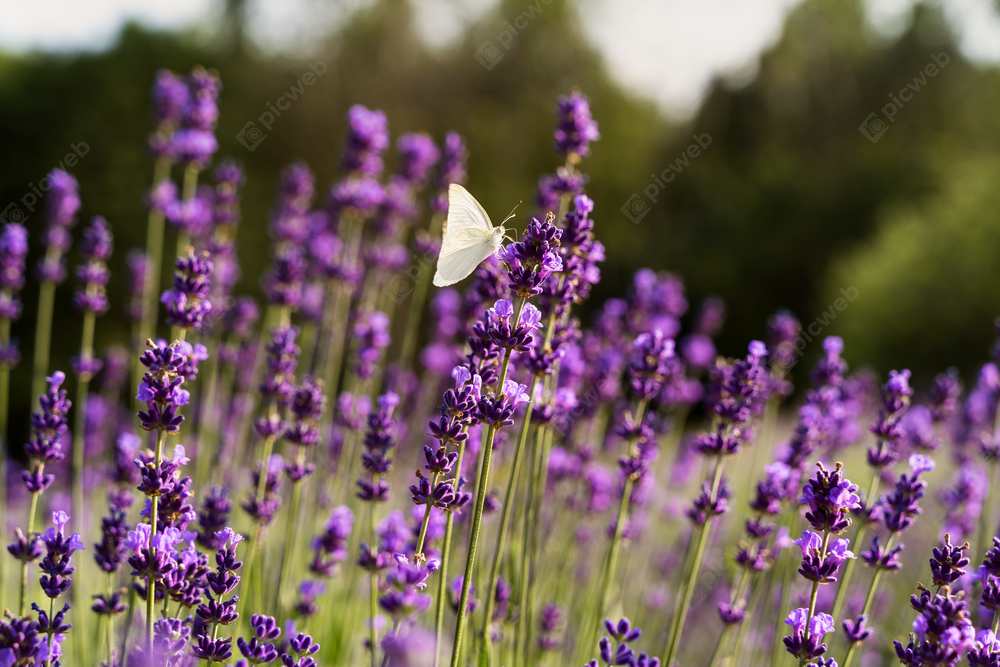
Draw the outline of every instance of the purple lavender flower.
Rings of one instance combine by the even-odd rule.
[[[946,586],[941,593],[934,594],[920,586],[920,596],[912,595],[910,601],[911,607],[919,614],[915,620],[908,645],[904,647],[900,641],[893,641],[899,661],[908,667],[921,667],[925,665],[956,666],[966,650],[975,646],[976,632],[968,617],[968,603],[960,597],[952,596]]]
[[[858,486],[852,483],[843,476],[842,465],[838,463],[833,471],[828,471],[821,463],[817,463],[817,473],[803,486],[802,495],[799,501],[808,505],[810,510],[804,515],[816,531],[827,531],[836,535],[843,533],[851,524],[849,511],[861,507],[860,499],[857,494]]]
[[[886,526],[892,533],[902,532],[911,526],[915,520],[916,515],[920,514],[919,500],[923,498],[927,483],[918,479],[920,474],[934,469],[936,463],[927,456],[915,453],[910,456],[909,461],[912,471],[912,475],[902,474],[897,482],[893,492],[881,498],[879,502],[881,515]]]
[[[827,633],[835,631],[834,619],[830,615],[823,613],[818,613],[810,617],[808,608],[800,608],[792,611],[784,622],[792,628],[793,634],[783,639],[787,651],[795,657],[800,659],[804,656],[807,661],[821,657],[827,651],[827,646],[823,641],[823,636]]]
[[[287,167],[281,175],[279,202],[271,216],[270,230],[273,237],[280,242],[285,241],[297,245],[305,242],[310,232],[308,215],[314,194],[314,178],[306,163],[300,162]]]
[[[326,586],[322,581],[310,580],[303,580],[299,587],[299,599],[296,603],[295,608],[296,612],[302,617],[307,618],[316,614],[319,608],[315,601],[326,592]]]
[[[47,211],[48,225],[43,236],[46,253],[39,262],[38,271],[40,278],[59,284],[64,280],[66,275],[64,256],[71,244],[70,229],[75,225],[75,216],[80,206],[77,180],[63,170],[55,169],[45,178],[49,181],[50,191],[47,203]]]
[[[285,667],[316,667],[317,663],[313,658],[309,657],[319,651],[320,647],[318,643],[314,642],[312,637],[303,633],[298,633],[293,637],[289,637],[288,642],[288,652],[282,654],[281,658],[282,662]]]
[[[24,275],[25,261],[28,249],[28,231],[19,223],[8,223],[0,233],[0,318],[12,321],[17,320],[21,313],[21,303],[17,295],[24,284]],[[0,363],[11,369],[17,364],[19,357],[17,341],[0,341]]]
[[[113,248],[113,237],[105,219],[95,215],[90,226],[84,231],[81,246],[81,253],[88,261],[77,270],[77,277],[83,288],[74,295],[74,303],[79,309],[101,314],[109,308],[105,288],[110,276],[106,263],[110,256]]]
[[[179,161],[195,163],[201,167],[208,163],[213,155],[218,149],[218,143],[214,134],[214,130],[218,115],[217,100],[221,84],[217,76],[201,67],[195,67],[187,79],[188,95],[184,101],[181,123],[182,127],[175,132],[171,138],[173,153]]]
[[[968,659],[970,667],[997,667],[1000,663],[1000,643],[997,639],[992,630],[986,629],[978,631],[974,646],[970,648],[968,655]]]
[[[456,132],[450,130],[445,137],[437,184],[438,194],[432,199],[431,206],[437,213],[446,213],[448,209],[448,199],[447,192],[451,183],[464,184],[466,181],[466,162],[468,157],[465,142],[462,136]]]
[[[281,493],[280,473],[285,469],[285,463],[280,455],[274,453],[268,462],[258,461],[257,466],[252,475],[251,495],[241,505],[251,518],[263,525],[268,525],[273,519],[281,505],[282,498]],[[259,498],[256,491],[259,488],[262,474],[264,476],[263,495]]]
[[[956,369],[952,368],[946,372],[936,376],[928,395],[928,403],[934,423],[941,423],[946,421],[958,411],[959,405],[959,398],[963,390],[963,386]]]
[[[893,462],[899,455],[893,445],[905,434],[900,422],[909,405],[913,391],[909,385],[910,371],[905,369],[900,372],[890,370],[890,377],[884,386],[878,421],[869,428],[878,438],[877,444],[870,448],[868,454],[868,464],[877,469],[883,468]]]
[[[302,301],[307,265],[302,250],[295,246],[289,246],[280,250],[275,258],[273,268],[263,276],[262,281],[265,294],[271,303],[281,306],[287,306],[293,309],[298,308]]]
[[[357,496],[365,502],[383,502],[388,500],[389,484],[385,476],[391,469],[393,460],[388,456],[396,445],[393,433],[396,426],[391,414],[399,403],[399,396],[390,392],[379,397],[377,410],[368,416],[368,428],[363,441],[365,451],[362,455],[362,465],[369,475],[369,479],[362,479],[357,482],[359,489]]]
[[[963,568],[969,565],[970,561],[964,552],[969,549],[969,544],[957,545],[952,545],[950,535],[945,534],[942,546],[932,549],[933,556],[930,561],[933,584],[940,587],[949,586],[966,574]]]
[[[589,143],[600,138],[597,122],[591,116],[588,99],[578,90],[573,90],[569,96],[559,96],[557,109],[558,121],[555,132],[555,139],[554,150],[558,153],[564,153],[577,158],[587,156],[589,152]]]
[[[440,158],[441,154],[431,137],[424,134],[411,133],[400,135],[397,141],[397,148],[400,154],[402,162],[400,170],[400,174],[409,182],[415,186],[420,187],[427,181],[430,171]]]
[[[46,553],[40,564],[40,569],[43,573],[40,579],[41,587],[46,596],[52,599],[60,597],[70,586],[72,582],[72,575],[75,569],[71,564],[72,552],[84,549],[79,534],[65,535],[65,527],[69,520],[69,516],[64,512],[53,512],[52,520],[55,527],[50,527],[41,538],[46,547]]]
[[[414,626],[407,633],[388,633],[381,643],[385,655],[390,665],[401,667],[429,667],[433,664],[436,640],[434,635],[418,626]]]
[[[230,498],[228,489],[218,486],[213,486],[202,502],[202,508],[198,513],[198,522],[200,529],[197,539],[198,544],[209,550],[218,550],[221,545],[220,531],[224,530],[228,524],[233,502]]]
[[[563,231],[554,225],[555,219],[550,213],[542,223],[535,217],[528,224],[521,241],[511,243],[497,252],[497,256],[508,265],[509,288],[517,295],[526,298],[540,294],[542,290],[541,284],[552,274],[563,270],[563,262],[558,252]]]
[[[187,103],[188,93],[188,88],[182,79],[168,70],[162,69],[157,72],[152,92],[153,102],[153,115],[157,123],[172,126],[179,124],[182,118],[184,109]]]
[[[823,547],[824,537],[810,531],[803,531],[800,539],[793,542],[801,548],[803,558],[798,572],[808,580],[823,584],[833,583],[837,581],[836,575],[841,565],[849,559],[854,559],[855,555],[849,549],[849,540],[840,538],[828,545],[824,553]]]
[[[369,316],[366,321],[362,321],[355,325],[353,333],[358,342],[357,346],[355,372],[358,378],[365,379],[373,376],[382,352],[391,342],[389,331],[389,319],[386,314],[376,311]]]
[[[147,369],[139,386],[137,398],[146,404],[147,410],[138,412],[142,428],[148,431],[161,430],[171,433],[176,432],[185,418],[178,413],[179,408],[187,404],[190,399],[190,393],[181,388],[185,381],[185,377],[181,373],[188,359],[179,352],[179,343],[168,346],[154,344],[151,340],[146,342],[149,349],[141,355],[140,361]]]
[[[348,128],[342,166],[345,171],[378,177],[383,167],[381,153],[389,146],[389,138],[386,115],[381,111],[368,109],[361,105],[354,105],[348,110]]]
[[[336,184],[331,188],[327,208],[331,217],[336,219],[343,213],[349,213],[363,217],[371,216],[379,206],[384,203],[386,196],[383,186],[374,178],[365,176],[348,178]]]
[[[165,304],[167,313],[166,323],[172,326],[189,330],[203,330],[206,326],[206,318],[211,313],[212,305],[209,299],[210,277],[215,267],[207,252],[196,257],[193,249],[189,249],[187,257],[180,257],[176,260],[173,287],[162,294],[161,302]]]
[[[642,632],[640,628],[632,626],[628,618],[621,618],[617,624],[610,619],[605,619],[604,628],[609,633],[601,638],[598,645],[601,660],[604,664],[619,666],[628,665],[629,667],[641,665],[645,667],[659,667],[660,663],[659,658],[651,657],[644,653],[637,654],[627,644],[636,642],[641,636]],[[596,659],[584,667],[596,666],[599,664]]]
[[[326,525],[323,533],[313,538],[310,546],[314,554],[309,565],[309,570],[318,575],[329,578],[335,574],[337,565],[348,557],[347,548],[353,524],[353,514],[347,506],[343,505],[334,508]]]
[[[241,637],[236,641],[241,654],[248,660],[250,665],[256,665],[270,663],[278,658],[278,652],[272,640],[278,639],[282,631],[273,617],[254,614],[251,618],[251,627],[253,634],[250,641],[246,641]]]
[[[99,568],[104,572],[113,573],[119,570],[124,559],[123,543],[130,529],[127,520],[127,515],[124,510],[112,507],[108,516],[101,519],[101,542],[94,545],[94,558]]]
[[[563,616],[563,613],[557,604],[549,603],[543,609],[540,622],[541,630],[539,637],[539,647],[544,651],[549,651],[556,650],[562,642],[558,636]]]

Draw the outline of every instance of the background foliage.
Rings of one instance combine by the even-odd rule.
[[[523,199],[520,220],[530,211],[536,177],[551,169],[552,99],[577,85],[589,95],[602,135],[587,163],[599,236],[609,249],[604,278],[593,301],[622,292],[636,267],[647,266],[680,272],[693,299],[714,293],[726,299],[731,313],[719,349],[738,354],[745,340],[761,335],[767,315],[780,306],[792,308],[806,324],[830,306],[842,287],[856,286],[862,296],[824,330],[847,336],[847,358],[885,369],[906,364],[923,378],[952,362],[969,373],[992,339],[992,317],[1000,312],[995,252],[1000,231],[997,209],[999,73],[967,64],[935,5],[917,6],[908,29],[891,41],[871,32],[859,0],[808,0],[790,14],[780,41],[761,57],[757,76],[742,88],[718,81],[693,119],[680,125],[663,118],[651,103],[624,92],[606,72],[598,53],[583,39],[574,8],[555,0],[514,41],[504,60],[488,72],[472,57],[483,40],[493,37],[502,18],[520,13],[522,5],[506,0],[447,52],[431,51],[417,38],[407,0],[383,0],[354,16],[308,58],[264,57],[241,37],[241,2],[229,2],[227,20],[219,33],[159,34],[131,24],[105,53],[0,55],[0,203],[17,202],[68,152],[70,144],[87,143],[91,150],[72,171],[80,179],[84,219],[100,212],[112,222],[117,237],[110,299],[123,303],[125,249],[144,245],[144,194],[152,174],[146,149],[150,84],[158,67],[185,71],[198,62],[221,71],[220,154],[244,161],[249,175],[240,243],[242,262],[256,266],[266,261],[266,220],[281,167],[304,158],[324,185],[335,179],[346,108],[356,102],[386,110],[393,134],[425,128],[439,138],[450,128],[467,135],[471,154],[469,187],[496,216]],[[861,136],[857,126],[941,52],[950,54],[950,64],[902,109],[876,144]],[[236,141],[237,133],[320,59],[329,69],[276,123],[253,153]],[[618,209],[704,132],[713,143],[664,189],[641,224],[633,224]],[[30,345],[37,285],[29,281],[15,335]],[[102,318],[97,341],[123,339],[128,329],[123,312]],[[76,336],[56,336],[52,364],[62,368],[76,345]],[[15,387],[26,387],[31,364],[21,364],[14,373]],[[37,238],[42,218],[36,207],[27,224]],[[69,309],[70,288],[61,288],[57,308]],[[15,390],[14,411],[27,406],[27,396]],[[237,291],[257,291],[255,284],[243,284]]]

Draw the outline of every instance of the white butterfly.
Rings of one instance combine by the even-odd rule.
[[[503,224],[493,227],[488,214],[474,197],[462,186],[453,183],[449,187],[449,206],[447,218],[443,227],[443,237],[433,284],[439,287],[449,286],[464,279],[472,273],[484,259],[498,251],[502,245],[506,229]],[[510,219],[511,215],[504,222]]]

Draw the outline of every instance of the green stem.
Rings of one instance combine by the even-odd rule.
[[[518,630],[515,651],[515,665],[526,664],[529,649],[527,640],[528,632],[528,615],[524,613],[530,594],[531,566],[530,549],[531,536],[533,535],[534,519],[537,509],[535,498],[537,486],[534,482],[540,462],[541,452],[543,446],[544,430],[537,427],[534,443],[534,452],[530,460],[529,477],[533,482],[529,487],[526,507],[523,522],[521,552],[520,591],[519,596],[521,611],[518,616]]]
[[[435,640],[434,667],[439,667],[441,656],[441,644],[447,595],[447,578],[453,530],[454,515],[450,511],[447,518],[442,555],[442,560],[438,580],[438,587],[436,605],[435,628]]]
[[[107,618],[106,632],[107,652],[107,665],[113,665],[113,658],[114,628],[113,624],[114,614],[109,614]],[[107,577],[108,583],[108,590],[109,598],[113,593],[113,583],[112,574],[109,572]]]
[[[44,392],[45,378],[48,372],[53,314],[56,285],[52,280],[47,279],[42,281],[40,288],[35,336],[31,400],[34,402]]]
[[[732,625],[726,625],[721,636],[718,641],[713,652],[709,667],[717,667],[718,663],[724,652],[724,649],[728,643],[732,627]]]
[[[771,659],[771,667],[778,667],[782,661],[783,653],[782,631],[783,615],[790,606],[792,584],[796,573],[795,560],[790,549],[785,549],[783,556],[783,574],[781,600],[778,612],[774,617],[773,626],[774,642],[772,646]],[[795,526],[795,518],[799,515],[793,514],[791,518],[791,526]]]
[[[153,642],[154,609],[155,601],[155,579],[149,571],[147,577],[146,624],[146,646],[147,654],[151,654]],[[157,532],[158,508],[158,496],[153,495],[151,499],[150,524],[151,528],[150,537],[150,549],[151,561],[155,554],[155,549],[151,543]],[[162,460],[162,451],[165,438],[165,431],[161,429],[157,434],[155,457],[155,467],[159,470]]]
[[[844,574],[839,584],[832,611],[833,618],[839,618],[845,602],[850,582],[856,566],[856,559],[850,559],[845,567]],[[875,501],[875,495],[878,490],[880,479],[879,471],[877,469],[873,474],[864,502],[869,509]],[[858,549],[863,548],[863,543],[867,530],[867,524],[860,524],[858,528],[853,543]]]
[[[150,209],[147,222],[146,259],[146,270],[144,278],[138,342],[140,352],[147,338],[155,338],[159,288],[161,279],[165,223],[162,213],[155,209]],[[155,164],[153,182],[154,188],[169,177],[172,165],[171,161],[160,158]],[[136,353],[133,371],[133,387],[138,386],[143,374],[143,368]]]
[[[496,428],[490,425],[482,454],[482,468],[480,474],[475,506],[470,533],[469,545],[457,617],[451,667],[459,667],[463,636],[465,629],[468,601],[476,557],[485,502],[488,491],[488,481]],[[507,374],[512,348],[507,348],[502,363],[496,391],[501,393]],[[512,321],[512,328],[516,330],[526,299],[521,296]]]
[[[219,355],[222,345],[220,338],[217,334],[214,338],[214,348],[212,353],[209,357],[206,371],[207,375],[207,384],[198,426],[198,455],[196,463],[196,488],[202,489],[209,474],[212,462],[218,454],[217,449],[217,410],[219,406],[217,398],[219,382],[220,368]]]
[[[485,617],[483,623],[483,639],[480,665],[484,665],[488,660],[488,655],[491,648],[491,634],[489,630],[492,620],[495,604],[495,593],[498,582],[507,533],[514,505],[513,498],[516,488],[524,450],[528,435],[534,405],[529,401],[523,420],[519,439],[505,494],[503,511],[497,536],[489,586],[485,593],[486,604]]]
[[[430,287],[430,272],[422,269],[415,285],[407,315],[405,331],[401,348],[399,366],[401,370],[408,370],[413,360],[425,303]],[[440,232],[443,216],[439,212],[431,218],[429,233],[432,238],[436,238]]]
[[[669,641],[669,645],[663,667],[672,667],[674,657],[678,654],[679,643],[698,577],[711,526],[711,517],[708,517],[703,525],[699,526],[696,551],[694,551],[691,570],[681,600],[681,604],[675,615]],[[720,453],[716,461],[710,498],[714,502],[721,482],[724,459]],[[696,537],[692,535],[692,545]]]
[[[84,373],[78,378],[74,420],[72,467],[72,487],[73,509],[75,517],[76,532],[81,535],[86,535],[83,523],[84,504],[82,478],[85,458],[85,424],[90,378],[89,373]],[[80,353],[81,361],[89,361],[93,355],[93,344],[96,316],[94,312],[88,310],[84,314]]]
[[[295,541],[296,529],[298,525],[298,509],[303,481],[299,480],[293,482],[292,495],[286,527],[285,538],[283,547],[279,580],[279,586],[276,592],[277,602],[275,606],[280,614],[284,609],[283,599],[287,596],[282,594],[291,588],[288,581],[290,570],[290,564],[292,560],[292,548]]]
[[[423,552],[427,529],[433,504],[429,499],[425,506],[424,516],[422,520],[417,543],[415,553],[415,559],[419,561],[424,561],[425,559]],[[441,473],[435,472],[433,476],[430,488],[432,494],[436,487]]]
[[[370,633],[371,655],[371,667],[377,667],[378,663],[377,658],[377,646],[378,634],[376,622],[378,606],[378,574],[373,571],[370,575]],[[376,527],[375,510],[376,504],[374,501],[370,503],[369,514],[369,543],[374,546],[370,547],[375,550]],[[377,486],[379,475],[373,475],[373,485]]]
[[[872,580],[870,584],[862,614],[866,616],[870,613],[874,601],[877,588],[882,572],[882,568],[876,568]],[[862,642],[852,642],[845,657],[841,667],[849,667],[856,651]],[[887,540],[885,548],[887,552],[892,549],[897,533],[892,532]]]
[[[810,622],[814,615],[818,597],[819,581],[813,581],[805,627],[804,638],[807,644],[811,636],[810,627]],[[825,529],[821,552],[821,560],[825,559],[828,547],[830,531]],[[807,658],[803,652],[799,663],[800,667],[804,666]]]
[[[51,623],[47,633],[47,648],[48,646],[47,656],[45,662],[45,667],[49,667],[51,665],[52,655],[52,639],[53,633]],[[50,605],[48,618],[51,620],[54,614],[54,598],[50,598]]]
[[[128,642],[134,619],[136,606],[135,602],[137,595],[134,587],[129,587],[129,596],[128,609],[124,626],[123,636],[121,641],[119,654],[122,660],[122,665],[127,666],[127,650]]]
[[[26,593],[28,582],[28,561],[22,561],[21,570],[21,583],[19,605],[19,616],[23,617],[25,613]],[[34,526],[40,492],[32,492],[29,512],[27,539],[32,541],[34,533]]]
[[[193,200],[196,195],[197,191],[198,178],[202,167],[198,163],[192,162],[187,165],[184,173],[184,177],[182,195],[182,201],[187,202]],[[177,238],[176,253],[176,257],[182,257],[186,255],[186,250],[190,243],[190,236],[184,231],[179,231]]]
[[[839,584],[831,614],[835,619],[840,618],[840,614],[846,601],[846,597],[856,564],[856,559],[850,559],[845,567],[844,573]],[[863,541],[866,536],[867,526],[862,524],[858,528],[853,544],[859,549],[863,548]]]
[[[738,660],[741,655],[741,649],[751,625],[751,616],[754,610],[758,607],[762,594],[768,588],[766,584],[763,585],[761,576],[754,576],[751,582],[752,591],[749,604],[745,609],[745,615],[739,626],[739,631],[732,654],[734,658]],[[735,663],[730,667],[736,667]]]
[[[86,536],[83,484],[83,473],[85,457],[85,430],[90,377],[89,373],[83,373],[78,377],[75,409],[71,469],[71,486],[73,515],[77,534]],[[96,314],[88,309],[84,314],[81,340],[80,355],[81,360],[89,361],[93,356],[93,345]],[[86,652],[85,644],[90,638],[86,625],[90,622],[85,613],[77,617],[76,623],[79,632],[77,639],[84,653]],[[73,579],[72,592],[74,599],[84,599],[82,586],[86,583],[87,579],[79,574]]]
[[[990,542],[989,531],[992,505],[995,501],[995,487],[1000,483],[1000,479],[997,475],[998,468],[996,459],[989,459],[989,465],[987,473],[987,490],[980,514],[976,540],[976,545],[979,552],[985,552],[987,546]],[[997,409],[998,419],[1000,419],[1000,408]]]
[[[7,522],[7,488],[8,440],[10,368],[7,364],[0,364],[0,529],[6,530]],[[6,346],[10,339],[10,319],[0,317],[0,345]],[[0,558],[0,589],[6,590],[8,558]]]

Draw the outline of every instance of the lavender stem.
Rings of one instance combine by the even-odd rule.
[[[483,512],[488,491],[488,483],[493,445],[496,429],[490,425],[482,454],[482,465],[476,497],[476,504],[473,516],[467,557],[457,617],[454,644],[450,667],[459,667],[463,636],[465,628],[468,602],[478,544]],[[512,348],[508,347],[505,352],[497,385],[497,392],[501,391],[506,379]],[[512,321],[512,329],[516,329],[526,301],[526,297],[520,297]]]
[[[711,517],[709,517],[699,529],[696,549],[693,556],[691,571],[681,599],[681,605],[675,616],[664,663],[664,667],[672,667],[673,660],[677,653],[680,638],[693,595],[705,549],[706,548],[711,525]],[[710,497],[713,502],[716,498],[721,481],[724,459],[721,453],[716,460]],[[694,535],[692,535],[692,544],[695,544]]]

